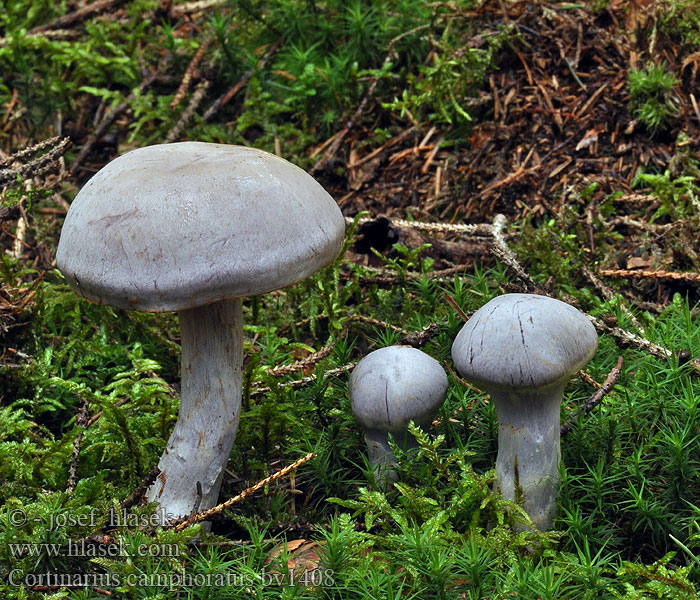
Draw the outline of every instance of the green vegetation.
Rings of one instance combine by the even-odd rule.
[[[673,88],[676,83],[676,78],[664,65],[651,63],[640,69],[631,69],[628,79],[631,106],[632,110],[649,131],[654,134],[667,128],[670,120],[678,114],[678,101],[673,92]]]
[[[650,302],[669,289],[625,282],[607,294],[585,277],[583,266],[607,265],[618,256],[619,233],[607,224],[620,211],[616,194],[600,199],[595,182],[564,189],[561,207],[514,222],[508,242],[533,281],[526,284],[485,249],[469,272],[435,277],[437,256],[430,244],[398,244],[372,258],[374,268],[348,254],[308,280],[274,295],[245,300],[246,365],[242,417],[220,497],[223,501],[312,451],[316,455],[290,478],[282,478],[221,514],[207,533],[198,525],[176,532],[151,525],[152,506],[120,507],[157,462],[177,415],[180,349],[177,315],[127,312],[89,303],[73,293],[51,262],[60,229],[60,205],[98,168],[113,156],[133,147],[162,142],[179,125],[182,138],[244,144],[274,151],[308,169],[368,97],[357,123],[356,149],[366,154],[414,125],[424,137],[434,126],[459,150],[486,110],[474,100],[503,63],[520,61],[512,50],[522,31],[499,13],[484,31],[473,15],[480,4],[469,0],[429,3],[413,0],[239,0],[185,13],[190,3],[115,2],[113,11],[40,34],[31,30],[71,12],[74,2],[0,1],[0,146],[11,153],[59,133],[80,142],[64,156],[70,169],[87,137],[113,114],[114,140],[103,131],[72,177],[27,190],[28,176],[2,171],[0,290],[0,597],[14,600],[115,598],[154,600],[253,598],[524,599],[694,599],[700,591],[700,386],[694,357],[700,356],[697,294],[690,286],[672,288],[668,305]],[[528,517],[492,493],[498,425],[489,397],[451,375],[447,399],[430,431],[414,429],[421,451],[413,460],[396,448],[400,481],[385,493],[379,490],[367,461],[362,432],[352,419],[347,390],[348,366],[374,349],[399,342],[416,344],[450,367],[450,346],[463,321],[445,296],[469,313],[501,293],[530,286],[573,303],[608,327],[586,373],[600,384],[623,355],[621,380],[588,415],[578,411],[596,389],[580,377],[567,387],[561,421],[574,420],[562,439],[563,463],[559,516],[554,531],[513,533],[512,525]],[[679,137],[669,172],[648,169],[635,180],[647,187],[652,203],[639,210],[645,226],[637,240],[661,268],[681,253],[680,266],[697,273],[700,263],[692,249],[697,230],[697,162],[687,138]],[[632,113],[654,134],[666,130],[678,115],[674,73],[651,62],[628,79]],[[668,357],[613,335],[616,326],[669,350]],[[25,253],[11,251],[22,212],[30,221]],[[173,106],[185,72],[194,73],[194,82]],[[73,575],[78,585],[39,577],[50,574]],[[324,177],[343,177],[345,164],[331,165]],[[206,119],[207,110],[235,87],[236,91]],[[693,36],[681,11],[673,25]],[[347,251],[356,240],[357,223],[348,228]],[[209,45],[196,67],[188,67],[203,45]],[[281,378],[271,368],[297,364]],[[318,361],[313,356],[325,346],[331,351]]]

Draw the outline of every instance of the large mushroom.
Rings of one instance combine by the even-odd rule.
[[[344,219],[335,201],[314,179],[298,167],[274,155],[252,148],[208,143],[186,142],[145,147],[129,152],[106,165],[83,188],[73,201],[64,223],[57,252],[57,264],[76,293],[97,302],[140,311],[179,311],[182,347],[180,414],[159,463],[160,475],[147,493],[147,498],[160,504],[161,521],[170,521],[213,506],[217,500],[224,470],[232,447],[240,415],[243,351],[241,297],[261,294],[296,283],[334,260],[344,239]]]
[[[429,425],[445,399],[448,383],[446,373],[437,360],[417,349],[407,346],[389,346],[371,352],[360,361],[354,369],[349,380],[349,392],[353,414],[364,430],[371,465],[376,469],[379,486],[385,489],[397,476],[392,467],[397,463],[387,437],[390,432],[398,445],[408,449],[416,446],[416,442],[406,429],[412,419],[416,425],[423,426]]]
[[[463,377],[489,393],[495,405],[499,423],[498,450],[496,465],[496,488],[504,498],[522,506],[538,530],[550,529],[555,515],[558,490],[560,454],[560,410],[563,391],[569,379],[594,356],[597,346],[597,334],[589,319],[575,308],[561,301],[543,296],[526,294],[507,294],[495,298],[476,311],[455,338],[452,348],[453,363]]]

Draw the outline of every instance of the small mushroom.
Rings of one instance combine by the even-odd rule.
[[[495,405],[499,422],[498,453],[496,464],[496,489],[504,498],[522,506],[537,529],[544,531],[551,528],[555,514],[559,480],[560,446],[560,412],[563,391],[569,379],[594,356],[597,346],[597,334],[589,319],[575,308],[561,301],[543,296],[526,294],[506,294],[492,300],[476,311],[455,338],[452,348],[452,357],[458,371],[466,379],[489,393]]]
[[[313,178],[296,166],[272,154],[246,147],[194,142],[148,146],[130,152],[109,163],[84,186],[71,205],[62,230],[57,253],[57,264],[74,291],[92,300],[121,308],[157,312],[178,310],[181,330],[182,353],[180,414],[159,463],[161,474],[147,492],[147,500],[159,502],[161,521],[173,520],[215,505],[240,417],[243,351],[241,297],[265,293],[301,281],[336,258],[344,238],[344,219],[335,201]]]
[[[388,441],[388,434],[392,433],[397,444],[407,449],[416,445],[415,439],[408,433],[407,426],[412,419],[419,426],[429,425],[445,398],[448,382],[444,369],[434,358],[410,346],[389,346],[369,353],[355,367],[349,379],[349,392],[353,414],[364,430],[371,464],[378,470],[377,481],[385,489],[390,480],[396,480],[397,474],[390,468],[397,463]]]

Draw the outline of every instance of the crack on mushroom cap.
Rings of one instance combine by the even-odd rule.
[[[595,329],[586,316],[570,305],[548,297],[530,294],[506,294],[493,299],[476,312],[457,335],[452,346],[452,359],[460,374],[477,385],[487,388],[539,388],[559,385],[590,360],[597,349],[597,336]]]
[[[57,263],[72,287],[84,297],[123,308],[152,311],[183,310],[224,299],[263,293],[299,282],[334,259],[344,240],[345,223],[336,202],[312,177],[296,166],[272,154],[251,148],[196,142],[184,142],[139,148],[114,160],[98,172],[77,195],[66,217],[57,252]]]
[[[365,428],[394,432],[404,431],[411,419],[418,425],[424,425],[430,422],[444,400],[448,383],[446,373],[438,361],[421,351],[408,346],[391,346],[373,351],[361,360],[350,375],[349,390],[353,414],[360,425]]]

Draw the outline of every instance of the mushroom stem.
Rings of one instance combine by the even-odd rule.
[[[242,311],[240,299],[224,300],[179,312],[182,350],[181,396],[179,416],[159,463],[160,474],[147,493],[147,501],[160,503],[160,517],[163,522],[190,515],[191,511],[210,508],[216,504],[225,468],[234,440],[240,416],[243,351]]]
[[[377,472],[376,479],[380,489],[386,489],[390,483],[398,480],[398,474],[392,467],[396,465],[397,461],[388,440],[389,432],[378,429],[370,428],[365,428],[364,433],[364,437],[367,445],[370,462]],[[414,437],[407,431],[393,432],[393,436],[396,443],[405,450],[415,449],[419,446]]]
[[[496,492],[500,492],[503,498],[521,506],[530,517],[537,530],[544,531],[551,528],[556,512],[556,499],[558,495],[560,452],[560,411],[563,389],[562,384],[549,388],[517,393],[491,392],[492,399],[496,407],[499,424],[498,453],[496,464]]]

